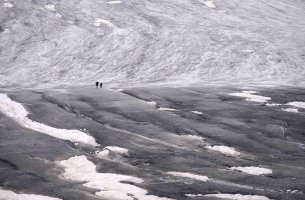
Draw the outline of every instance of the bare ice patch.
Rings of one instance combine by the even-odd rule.
[[[45,5],[45,7],[46,9],[54,12],[55,10],[55,5],[51,4],[49,4]]]
[[[0,187],[0,199],[5,200],[62,200],[58,198],[49,197],[40,195],[32,194],[19,194],[12,191],[6,190],[5,190]]]
[[[109,1],[105,3],[109,4],[121,4],[123,2],[121,1]]]
[[[238,200],[271,200],[268,197],[256,195],[250,195],[234,194],[207,194],[203,196],[209,197],[213,197],[225,199]]]
[[[98,146],[98,145],[93,137],[88,135],[85,133],[78,130],[71,130],[54,128],[38,122],[33,121],[26,116],[29,114],[22,104],[19,103],[11,100],[8,96],[4,94],[0,94],[0,111],[4,113],[6,115],[12,118],[21,125],[29,129],[46,134],[53,137],[61,139],[68,140],[72,142],[81,142],[89,145]]]
[[[199,175],[194,174],[186,172],[179,172],[169,171],[171,172],[166,172],[169,174],[175,176],[188,178],[197,180],[202,181],[206,181],[210,180],[207,176]]]
[[[242,172],[253,175],[257,175],[272,174],[272,170],[270,169],[258,167],[249,166],[251,167],[232,167],[228,169],[233,170],[240,171]]]
[[[246,98],[247,101],[251,101],[260,103],[264,103],[272,99],[269,97],[267,97],[254,94],[258,92],[254,91],[243,91],[239,93],[230,93],[229,95],[233,96]]]
[[[305,109],[305,102],[297,101],[293,102],[290,102],[286,104],[288,105],[296,107],[303,108]]]
[[[143,179],[131,176],[118,174],[108,173],[100,173],[96,172],[96,166],[92,162],[88,160],[86,156],[76,156],[65,160],[57,162],[66,169],[63,174],[64,177],[71,180],[86,182],[82,185],[92,188],[101,190],[94,194],[103,198],[107,198],[119,200],[132,200],[136,199],[159,200],[171,200],[168,198],[160,197],[151,195],[147,195],[147,191],[146,190],[128,183],[138,184],[143,182]]]
[[[232,156],[236,156],[240,155],[240,152],[236,151],[234,148],[226,146],[219,145],[215,145],[213,146],[206,146],[207,149],[219,152],[225,155]]]
[[[10,3],[6,3],[8,2],[4,3],[4,6],[8,8],[10,8],[14,7],[14,5]]]
[[[95,18],[95,20],[93,24],[94,26],[99,27],[103,24],[104,24],[112,28],[115,28],[116,26],[114,24],[107,20],[99,18]]]
[[[167,111],[178,111],[176,109],[170,108],[161,107],[159,108],[158,109],[158,110]]]

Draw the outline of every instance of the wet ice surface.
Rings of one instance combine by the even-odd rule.
[[[305,94],[302,89],[295,88],[279,89],[262,89],[252,90],[221,88],[138,88],[120,90],[77,88],[64,90],[24,91],[0,91],[13,101],[23,106],[28,113],[24,112],[21,121],[26,117],[32,121],[63,130],[78,130],[83,133],[90,134],[100,146],[96,146],[67,140],[63,137],[53,137],[27,127],[2,108],[0,116],[0,198],[10,191],[10,195],[22,194],[39,195],[51,198],[95,200],[104,198],[125,200],[172,199],[248,199],[275,199],[280,200],[289,199],[296,200],[305,198],[304,151],[305,110],[298,104],[288,102],[304,102]],[[268,97],[268,101],[248,101],[249,95]],[[298,108],[298,113],[282,111],[282,108]],[[247,91],[247,97],[232,96],[233,93],[246,93],[242,91]]]

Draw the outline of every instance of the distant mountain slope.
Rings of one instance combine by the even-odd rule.
[[[133,0],[112,1],[102,0],[64,0],[60,1],[16,0],[1,0],[0,7],[0,87],[10,88],[27,87],[49,87],[61,85],[82,84],[90,84],[97,80],[102,80],[109,84],[129,85],[144,84],[166,84],[185,85],[197,83],[212,84],[267,84],[276,85],[283,84],[305,86],[305,2],[301,0],[217,0],[213,1],[195,0],[160,0],[156,1],[150,0],[137,1]]]

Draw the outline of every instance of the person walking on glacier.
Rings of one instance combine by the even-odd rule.
[[[99,84],[99,82],[96,82],[96,88],[98,88]]]

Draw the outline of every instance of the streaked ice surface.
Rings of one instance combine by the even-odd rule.
[[[124,87],[127,83],[130,86],[156,84],[178,85],[209,84],[225,85],[229,84],[242,85],[284,85],[305,86],[305,41],[304,37],[305,27],[305,2],[298,0],[256,0],[206,1],[202,0],[152,1],[108,1],[92,0],[76,1],[70,0],[49,2],[45,1],[13,0],[0,5],[0,88],[18,88],[23,87],[32,88],[91,84],[98,80],[104,81],[107,85]]]

